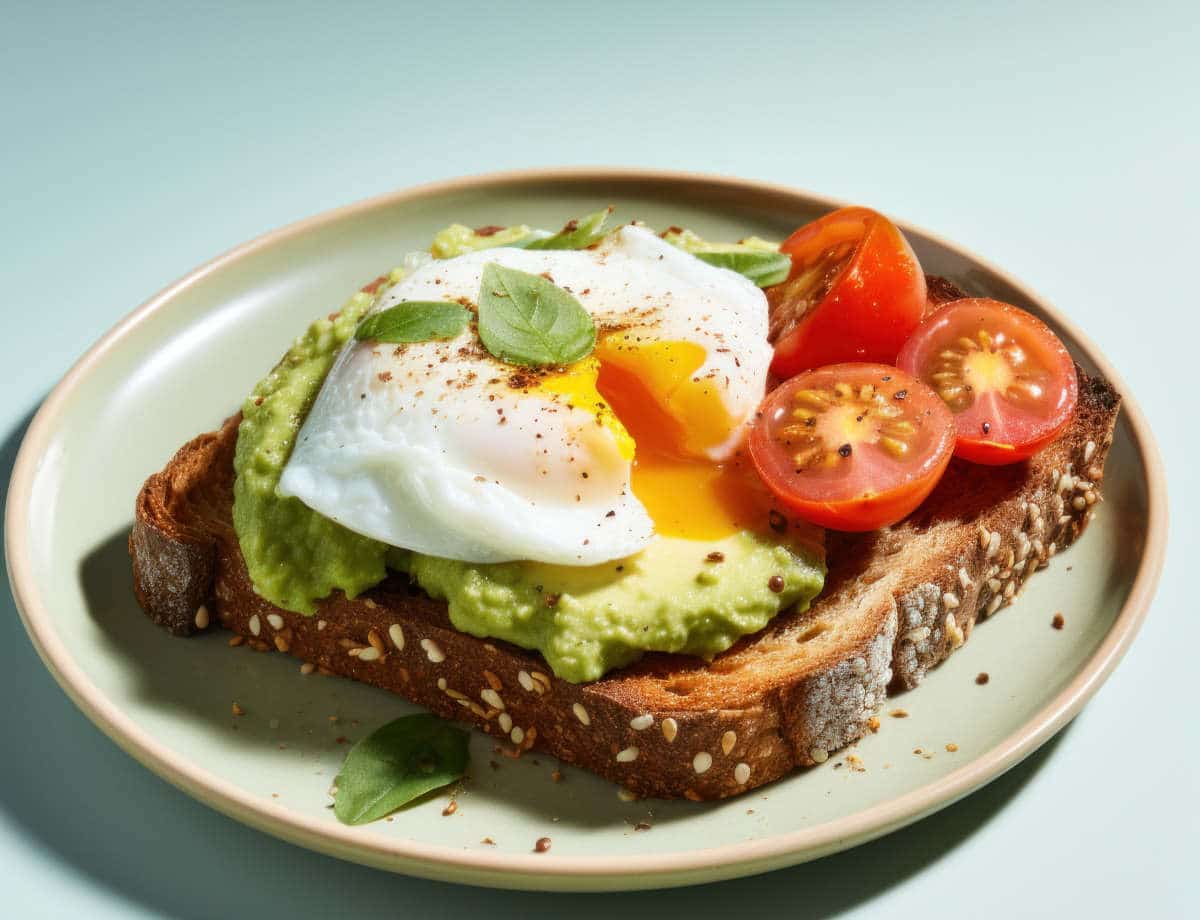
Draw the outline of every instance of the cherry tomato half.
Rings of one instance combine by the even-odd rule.
[[[985,298],[968,298],[949,302],[928,317],[901,351],[897,361],[901,368],[932,386],[955,415],[958,437],[955,454],[974,463],[997,465],[1026,459],[1058,436],[1072,418],[1078,401],[1078,380],[1073,360],[1064,345],[1043,322],[1015,306]]]
[[[815,367],[849,361],[893,363],[902,345],[918,326],[926,308],[926,279],[905,237],[885,216],[863,207],[839,209],[795,231],[781,246],[781,251],[792,256],[793,266],[788,280],[767,290],[771,311],[770,341],[776,346],[771,371],[782,379]]]
[[[797,375],[776,388],[765,400],[749,438],[750,455],[760,476],[784,505],[806,520],[835,530],[866,531],[895,523],[913,511],[936,485],[950,460],[956,439],[953,414],[931,389],[898,368],[877,364],[850,363],[825,367]]]

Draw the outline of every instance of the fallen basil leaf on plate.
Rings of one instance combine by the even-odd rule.
[[[560,232],[548,237],[534,240],[522,247],[531,250],[574,250],[586,248],[601,239],[611,231],[603,229],[605,222],[614,209],[611,207],[568,222]]]
[[[793,264],[789,255],[777,252],[744,250],[736,251],[709,251],[693,252],[694,256],[711,265],[732,270],[743,275],[760,287],[765,287],[780,283],[787,279]]]
[[[365,317],[355,330],[355,338],[361,341],[372,340],[389,344],[402,344],[454,338],[465,328],[471,317],[471,312],[460,304],[440,301],[407,301]]]
[[[594,321],[575,297],[546,278],[489,262],[483,269],[479,299],[478,331],[483,344],[492,355],[507,363],[527,366],[566,365],[585,358],[595,347],[596,333]]]
[[[335,781],[336,791],[334,810],[336,817],[345,824],[358,825],[377,820],[424,794],[444,786],[463,776],[468,763],[468,733],[431,714],[416,714],[397,719],[374,731],[351,748]]]

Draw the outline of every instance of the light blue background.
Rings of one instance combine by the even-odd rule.
[[[590,4],[232,4],[224,8],[168,4],[0,3],[0,298],[8,328],[0,336],[0,482],[5,484],[25,423],[60,375],[109,325],[168,282],[236,242],[332,206],[425,180],[506,168],[563,164],[610,164],[689,168],[780,181],[862,202],[924,225],[985,254],[1057,302],[1108,353],[1149,415],[1168,463],[1174,518],[1165,582],[1144,632],[1114,677],[1071,728],[1018,769],[953,808],[867,847],[767,877],[657,894],[573,897],[484,891],[395,877],[312,854],[251,831],[190,800],[127,758],[73,708],[39,663],[0,587],[0,670],[7,694],[0,712],[0,911],[5,916],[447,916],[778,915],[1168,916],[1196,906],[1200,802],[1194,679],[1198,613],[1185,566],[1197,548],[1195,368],[1200,137],[1199,7],[1193,3],[1067,3],[907,4],[603,3]]]

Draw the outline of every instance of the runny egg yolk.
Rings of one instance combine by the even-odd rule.
[[[594,355],[564,373],[542,380],[541,388],[567,397],[573,406],[589,411],[614,435],[623,458],[633,457],[632,489],[653,520],[657,534],[697,540],[715,540],[745,529],[760,529],[767,520],[771,501],[751,469],[734,459],[718,463],[703,456],[705,450],[728,441],[733,425],[716,386],[694,374],[705,362],[706,350],[692,342],[637,342],[628,334],[616,333],[598,342]]]

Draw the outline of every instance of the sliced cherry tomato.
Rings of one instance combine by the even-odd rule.
[[[946,406],[929,387],[895,367],[877,364],[849,363],[822,368],[797,375],[774,390],[765,400],[749,438],[750,455],[760,476],[783,504],[808,521],[837,530],[865,531],[895,523],[913,511],[937,484],[951,457],[955,440],[954,418]]]
[[[897,364],[933,387],[954,413],[958,432],[955,455],[976,463],[998,465],[1026,459],[1057,437],[1073,417],[1078,398],[1078,380],[1073,360],[1064,345],[1043,322],[1019,308],[991,299],[971,298],[948,302],[927,318],[899,354]]]
[[[767,290],[771,311],[770,341],[776,346],[771,371],[783,379],[810,368],[847,361],[893,363],[901,347],[919,324],[926,308],[926,284],[924,274],[909,244],[897,228],[883,215],[863,207],[839,209],[797,230],[781,245],[781,251],[792,256],[793,266],[788,280]]]

